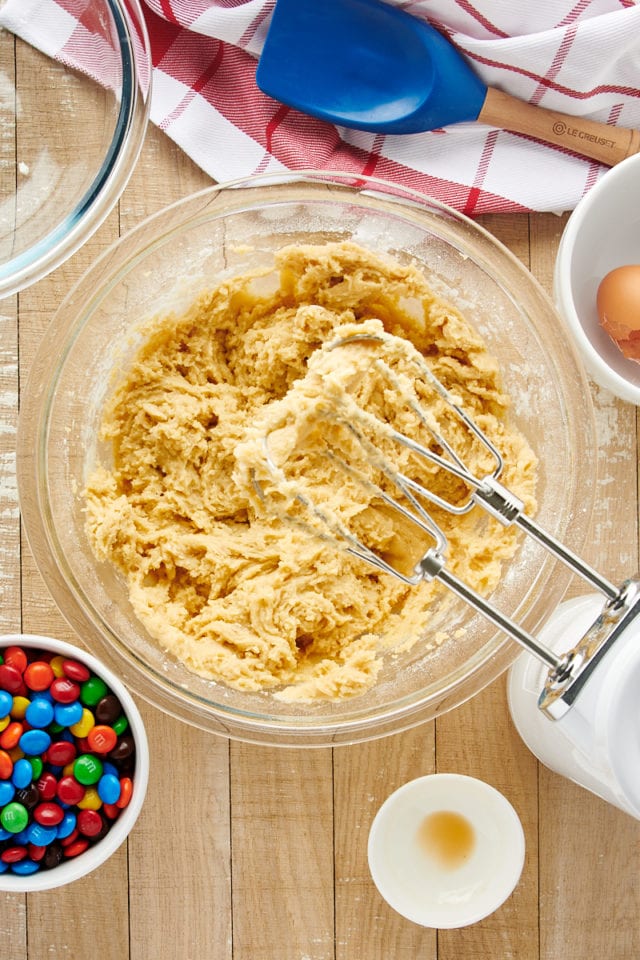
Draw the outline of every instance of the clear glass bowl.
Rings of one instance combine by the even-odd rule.
[[[18,36],[29,36],[30,24],[22,22],[15,1],[11,9],[0,6],[0,224],[0,297],[8,296],[39,280],[73,254],[100,225],[118,200],[135,166],[146,130],[150,100],[151,60],[144,18],[137,0],[80,0],[75,14],[83,23],[84,39],[68,43],[63,61],[44,54]]]
[[[27,534],[38,565],[61,611],[87,644],[140,694],[171,715],[208,730],[250,741],[289,745],[325,745],[359,741],[408,728],[458,705],[498,676],[514,659],[520,648],[449,593],[446,610],[448,628],[464,627],[464,637],[428,654],[419,640],[409,652],[387,656],[376,687],[361,696],[341,702],[289,705],[266,693],[242,693],[197,677],[160,650],[133,615],[122,580],[109,565],[96,563],[85,534],[81,491],[98,452],[97,435],[104,401],[112,388],[114,374],[126,368],[140,341],[139,326],[159,311],[185,308],[199,292],[224,278],[272,261],[272,252],[284,244],[350,238],[371,249],[420,263],[435,285],[467,313],[501,363],[505,385],[513,400],[513,418],[540,457],[537,520],[579,553],[585,543],[594,487],[595,432],[589,391],[577,355],[546,294],[517,259],[485,231],[471,221],[417,193],[375,180],[330,174],[306,173],[259,177],[208,189],[185,199],[142,223],[94,264],[60,306],[37,355],[22,404],[18,443],[19,494]],[[492,597],[496,605],[534,633],[559,603],[571,578],[566,569],[530,540],[523,543]]]

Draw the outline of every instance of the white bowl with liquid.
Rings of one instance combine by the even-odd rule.
[[[388,797],[376,815],[369,834],[368,851],[369,868],[378,891],[391,907],[407,919],[426,927],[445,929],[470,925],[489,915],[505,902],[517,885],[524,865],[525,841],[521,822],[514,808],[500,792],[485,782],[465,775],[444,773],[426,776],[408,782]]]

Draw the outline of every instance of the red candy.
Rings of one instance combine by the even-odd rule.
[[[20,674],[23,674],[28,662],[26,654],[22,648],[15,646],[8,646],[4,653],[4,663],[13,666],[18,670]]]
[[[37,862],[43,859],[46,852],[47,848],[46,846],[37,846],[34,844],[28,844],[28,851],[29,855],[32,860]]]
[[[66,677],[55,678],[51,685],[49,690],[53,699],[60,703],[67,704],[71,703],[79,698],[80,694],[80,686],[73,680]]]
[[[4,663],[0,665],[0,688],[4,689],[10,693],[16,695],[23,685],[22,673],[14,666],[10,664]]]
[[[89,669],[83,664],[74,660],[64,660],[62,666],[65,676],[80,683],[87,681],[91,675]]]
[[[68,775],[61,778],[57,785],[57,795],[59,800],[64,803],[73,804],[77,804],[84,797],[85,791],[85,787],[81,784],[72,775]]]
[[[46,761],[56,766],[64,766],[74,760],[76,756],[76,745],[68,741],[56,741],[51,744],[46,752]]]
[[[55,798],[57,794],[57,779],[51,772],[46,772],[41,775],[36,784],[40,797],[44,801],[51,800]]]
[[[65,847],[70,845],[74,843],[79,836],[79,829],[75,828],[68,836],[64,838],[60,841],[62,846]]]
[[[85,839],[80,839],[75,842],[64,847],[64,855],[68,858],[73,858],[84,852],[89,847],[89,841]]]
[[[63,809],[59,804],[52,802],[41,802],[33,811],[34,819],[43,826],[56,826],[64,819],[64,813]]]
[[[79,814],[77,820],[78,829],[80,834],[86,837],[95,837],[103,828],[104,823],[98,811],[91,809],[84,809]]]
[[[5,849],[0,856],[3,862],[8,863],[12,863],[17,862],[23,859],[27,856],[27,847],[15,845]]]

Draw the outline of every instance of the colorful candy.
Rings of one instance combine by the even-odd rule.
[[[130,800],[134,789],[135,744],[118,697],[80,661],[38,650],[11,645],[0,652],[0,873],[8,870],[24,877],[42,869],[52,869],[70,858],[76,857],[104,837]]]

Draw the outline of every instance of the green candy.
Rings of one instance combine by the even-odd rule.
[[[27,827],[29,820],[29,815],[27,810],[20,802],[9,802],[2,810],[0,814],[0,822],[3,828],[9,832],[15,834],[19,833]]]
[[[28,759],[31,765],[33,772],[33,779],[37,781],[41,775],[43,770],[43,762],[40,757],[29,757]],[[51,730],[51,725],[48,729]]]
[[[113,729],[119,737],[128,727],[128,719],[123,713],[112,725]]]
[[[76,780],[82,785],[87,786],[96,784],[100,779],[103,773],[103,763],[99,758],[90,754],[82,754],[74,761],[73,774]]]
[[[108,687],[100,677],[92,676],[88,680],[83,683],[81,687],[80,699],[83,705],[87,707],[94,707],[108,692]]]

